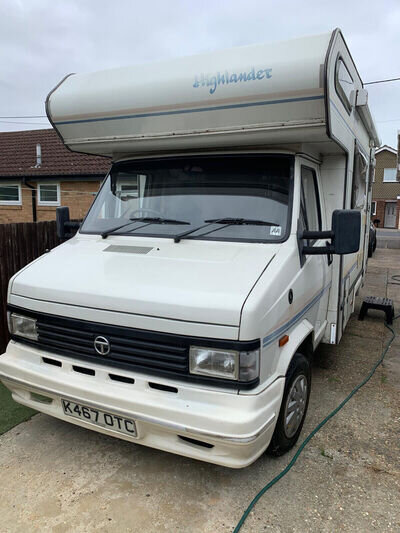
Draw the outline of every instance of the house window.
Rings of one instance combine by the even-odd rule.
[[[383,182],[395,182],[397,181],[396,177],[397,171],[396,173],[396,168],[384,168],[384,173]]]
[[[371,204],[371,215],[376,215],[376,201],[372,201]]]
[[[120,200],[117,205],[118,216],[123,216],[125,212],[133,209],[136,211],[140,210],[143,206],[143,191],[145,187],[146,177],[145,175],[134,175],[127,173],[128,174],[121,173],[118,177],[118,182],[116,188],[116,197]],[[139,217],[147,213],[138,213]]]
[[[21,200],[21,185],[17,183],[11,184],[7,183],[0,183],[0,205],[21,205],[22,201]]]
[[[56,206],[60,205],[60,183],[44,183],[38,185],[38,205],[49,206]]]
[[[139,194],[138,180],[138,176],[129,176],[130,179],[122,181],[117,184],[117,197],[122,201],[128,201],[133,198],[138,198]]]

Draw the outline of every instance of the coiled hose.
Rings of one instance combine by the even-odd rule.
[[[287,466],[277,475],[261,489],[250,503],[235,528],[233,533],[238,533],[242,527],[249,514],[259,500],[266,492],[289,472],[308,443],[321,428],[342,409],[347,402],[371,379],[377,369],[382,363],[392,343],[396,336],[394,329],[385,322],[386,328],[390,330],[392,334],[391,338],[386,344],[379,359],[376,362],[368,374],[349,394],[341,403],[318,424],[303,441],[295,454]],[[394,284],[400,284],[395,282],[400,280],[400,276],[396,275],[391,278],[395,280]],[[399,319],[400,315],[396,315],[393,320]]]

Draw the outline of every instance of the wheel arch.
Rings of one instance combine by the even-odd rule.
[[[313,354],[314,329],[310,322],[306,319],[304,319],[294,327],[295,328],[288,333],[289,340],[281,350],[278,361],[278,373],[282,376],[286,376],[290,364],[296,353],[301,352],[310,362]]]

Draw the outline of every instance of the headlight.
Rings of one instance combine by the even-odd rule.
[[[231,350],[222,350],[202,347],[190,346],[190,373],[195,374],[241,381],[251,381],[259,376],[259,349],[246,352],[242,352]]]
[[[32,318],[23,316],[15,313],[10,313],[8,319],[10,334],[20,336],[29,339],[34,340],[38,340],[38,335],[37,331],[36,320]]]

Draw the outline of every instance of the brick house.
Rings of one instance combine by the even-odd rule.
[[[72,219],[82,219],[92,202],[102,180],[110,168],[110,160],[107,158],[74,153],[67,149],[53,129],[0,132],[0,223],[54,220],[57,205],[69,206]]]
[[[376,162],[375,177],[372,189],[372,220],[380,220],[379,227],[394,228],[400,228],[400,187],[398,167],[398,154],[395,149],[387,145],[383,145],[375,152]]]

